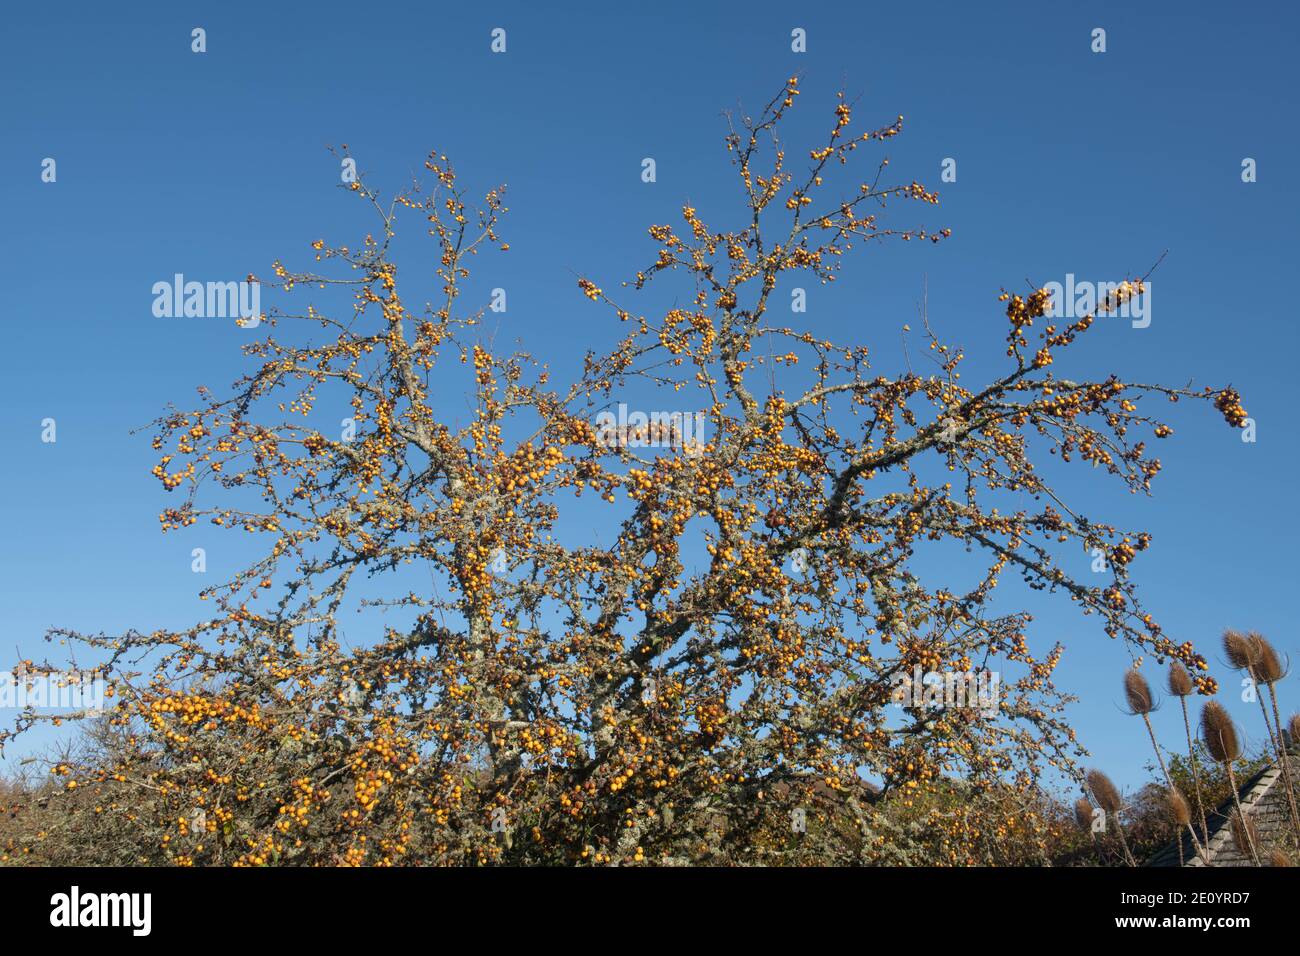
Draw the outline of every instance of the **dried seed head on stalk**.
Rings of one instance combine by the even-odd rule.
[[[1127,702],[1131,712],[1136,715],[1146,715],[1154,709],[1154,700],[1151,688],[1148,682],[1138,670],[1134,668],[1127,671],[1124,678],[1124,689]]]
[[[1168,677],[1168,688],[1171,694],[1178,697],[1185,697],[1191,694],[1193,689],[1193,682],[1186,668],[1179,661],[1171,661]]]
[[[1171,816],[1175,823],[1180,827],[1190,824],[1191,818],[1191,812],[1189,804],[1177,787],[1173,787],[1168,790],[1167,797]]]
[[[1234,630],[1229,629],[1224,632],[1222,642],[1224,653],[1231,665],[1235,668],[1241,670],[1249,670],[1255,662],[1257,649],[1246,635]]]
[[[1212,758],[1219,763],[1226,763],[1239,759],[1241,752],[1240,744],[1235,725],[1230,716],[1220,703],[1209,700],[1202,711],[1201,726],[1203,741]]]
[[[1117,814],[1122,806],[1122,799],[1120,793],[1108,776],[1099,770],[1094,769],[1087,772],[1086,779],[1088,787],[1099,806],[1108,813]]]
[[[1258,829],[1254,821],[1249,817],[1243,817],[1239,812],[1234,812],[1231,818],[1231,828],[1234,844],[1239,852],[1246,856],[1252,856],[1251,846],[1259,846],[1259,838]]]
[[[1288,729],[1293,746],[1300,744],[1300,713],[1296,713],[1291,716],[1288,725]]]
[[[1272,867],[1288,867],[1292,866],[1291,860],[1286,853],[1277,849],[1273,849],[1269,855],[1269,865]]]
[[[1081,829],[1090,830],[1093,819],[1093,808],[1087,797],[1081,797],[1074,803],[1074,811],[1076,823]]]
[[[1254,656],[1254,675],[1261,683],[1272,684],[1281,680],[1285,675],[1285,670],[1282,664],[1280,656],[1272,644],[1263,635],[1253,631],[1248,637],[1251,643]]]

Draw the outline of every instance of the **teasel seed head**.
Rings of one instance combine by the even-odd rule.
[[[1247,636],[1237,631],[1229,629],[1224,632],[1222,642],[1224,653],[1231,665],[1235,668],[1241,670],[1249,670],[1255,662],[1257,651],[1256,647]]]
[[[1118,814],[1122,806],[1122,799],[1119,791],[1107,775],[1101,771],[1095,769],[1089,771],[1086,776],[1087,785],[1098,805],[1107,812],[1113,814]]]
[[[1285,670],[1278,653],[1271,643],[1262,635],[1253,631],[1248,637],[1251,642],[1255,656],[1254,661],[1253,672],[1256,679],[1265,684],[1272,684],[1282,679],[1285,675]]]
[[[1074,810],[1075,820],[1080,829],[1087,830],[1091,829],[1093,818],[1093,807],[1086,797],[1081,797],[1074,803]]]
[[[1193,690],[1193,682],[1188,672],[1181,662],[1175,660],[1171,662],[1168,677],[1168,688],[1171,694],[1178,697],[1185,697],[1191,694]]]
[[[1201,719],[1201,728],[1203,741],[1212,758],[1219,763],[1226,763],[1237,760],[1241,754],[1240,743],[1235,726],[1229,714],[1217,701],[1208,701],[1203,709]]]
[[[1189,804],[1177,787],[1171,787],[1167,794],[1171,816],[1175,823],[1180,827],[1190,824],[1191,820],[1191,812]]]
[[[1131,712],[1136,715],[1146,715],[1154,709],[1154,700],[1151,688],[1144,676],[1135,668],[1131,668],[1126,673],[1124,679],[1124,689],[1127,702]]]

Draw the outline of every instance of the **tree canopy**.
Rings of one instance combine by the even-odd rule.
[[[1043,463],[1053,458],[1144,493],[1161,469],[1148,444],[1172,435],[1160,412],[1183,399],[1208,402],[1235,428],[1246,415],[1232,388],[1173,387],[1063,371],[1072,343],[1145,287],[1146,277],[1127,279],[1088,316],[1054,321],[1045,287],[1000,293],[1007,324],[1005,371],[981,386],[962,381],[964,354],[923,322],[924,365],[887,374],[865,348],[787,325],[774,306],[791,284],[835,281],[848,256],[877,241],[943,241],[949,230],[889,224],[899,206],[931,208],[939,197],[917,181],[895,182],[878,148],[903,130],[903,118],[861,133],[842,94],[822,144],[788,154],[776,131],[800,95],[794,77],[760,112],[728,119],[725,142],[747,213],[729,229],[687,204],[678,224],[652,224],[653,260],[616,289],[600,276],[580,277],[581,306],[609,311],[612,333],[566,383],[525,351],[500,351],[481,333],[484,312],[461,302],[475,257],[507,251],[504,186],[473,202],[444,154],[428,155],[429,182],[387,198],[363,175],[347,187],[374,212],[375,230],[354,246],[314,241],[314,262],[260,281],[279,296],[234,388],[157,421],[155,477],[175,500],[160,516],[168,533],[203,521],[265,541],[264,556],[206,594],[214,613],[188,630],[49,636],[91,648],[113,696],[94,733],[53,768],[102,831],[116,833],[121,860],[192,863],[517,863],[969,861],[1013,818],[1023,827],[1069,825],[1033,816],[1046,768],[1075,773],[1080,750],[1051,677],[1065,648],[1031,653],[1027,613],[997,607],[993,588],[1010,573],[1073,604],[1137,653],[1183,662],[1203,694],[1216,689],[1202,654],[1167,637],[1139,600],[1129,569],[1150,536],[1087,517],[1049,484]],[[1001,674],[996,706],[894,699],[901,678],[919,672]],[[398,282],[396,223],[418,216],[426,222],[441,286],[426,306],[420,277]],[[979,568],[974,584],[917,568],[917,550],[947,542]],[[685,288],[679,308],[639,313],[637,292],[662,281]],[[1060,557],[1085,550],[1105,553],[1109,572],[1081,580]],[[959,809],[982,813],[979,794],[1002,816],[976,827]],[[602,429],[601,415],[620,402],[640,412]],[[603,509],[601,541],[583,533],[593,508]],[[321,420],[344,402],[349,412],[342,431]],[[49,714],[22,714],[17,732]]]

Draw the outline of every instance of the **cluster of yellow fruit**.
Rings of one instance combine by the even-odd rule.
[[[166,490],[171,491],[180,485],[188,478],[193,478],[195,471],[195,466],[193,462],[188,463],[183,471],[172,473],[167,472],[167,466],[172,459],[173,455],[164,455],[158,464],[151,469],[151,473],[160,480]]]
[[[1229,387],[1219,391],[1214,400],[1214,406],[1223,416],[1225,420],[1230,426],[1239,428],[1245,425],[1248,417],[1247,413],[1241,401],[1240,395],[1233,389]]]

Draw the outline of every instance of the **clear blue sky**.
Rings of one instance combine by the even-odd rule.
[[[520,338],[562,372],[586,349],[610,342],[612,327],[575,289],[576,271],[612,287],[654,255],[644,227],[675,218],[687,198],[705,215],[735,200],[719,111],[740,103],[756,109],[795,71],[805,76],[790,136],[823,131],[840,84],[858,98],[856,117],[866,128],[906,114],[906,133],[888,145],[896,175],[940,189],[944,204],[923,221],[954,229],[949,243],[874,248],[852,260],[834,290],[813,289],[807,323],[818,335],[872,345],[882,372],[897,372],[899,327],[912,319],[925,280],[933,325],[972,356],[967,379],[999,369],[1005,322],[994,299],[999,289],[1075,275],[1097,281],[1141,272],[1169,249],[1154,279],[1151,327],[1109,323],[1060,372],[1237,386],[1258,426],[1258,442],[1244,445],[1208,408],[1181,406],[1152,499],[1079,481],[1065,489],[1085,513],[1147,528],[1155,545],[1135,566],[1147,604],[1175,638],[1199,641],[1217,662],[1217,634],[1226,626],[1261,629],[1300,661],[1294,614],[1296,429],[1292,404],[1295,328],[1297,11],[1293,4],[819,4],[688,4],[180,3],[11,5],[0,36],[0,274],[5,292],[0,547],[0,668],[43,651],[41,635],[52,624],[89,630],[183,626],[206,614],[196,590],[240,565],[230,538],[200,530],[162,536],[155,516],[169,501],[148,472],[155,460],[146,433],[130,436],[172,400],[188,405],[195,385],[224,386],[240,373],[239,338],[225,323],[154,318],[150,286],[179,272],[205,280],[269,273],[272,260],[306,263],[308,240],[356,241],[358,221],[325,145],[347,142],[376,186],[403,187],[431,147],[448,153],[476,192],[507,181],[509,256],[485,260],[478,287],[507,286],[510,298],[499,335]],[[1059,683],[1086,697],[1071,713],[1097,763],[1128,786],[1145,777],[1137,726],[1120,712],[1119,678],[1129,657],[1073,609],[1035,603],[1034,647],[1068,642]],[[1255,741],[1261,736],[1256,714],[1229,691],[1222,696]],[[203,583],[190,572],[190,548],[207,546],[210,572]],[[1180,718],[1171,706],[1156,717],[1172,741]],[[507,30],[507,54],[489,52],[491,28]],[[206,28],[208,53],[191,53],[190,30]],[[640,160],[655,157],[659,181],[641,183]],[[39,441],[43,418],[58,420],[57,444]],[[790,31],[807,30],[807,54],[790,52]],[[1242,158],[1258,161],[1258,183],[1241,182]],[[1092,28],[1107,30],[1107,53],[1090,52]],[[958,182],[940,183],[940,163],[956,158]],[[57,159],[57,183],[40,181],[43,158]],[[1300,707],[1300,678],[1291,679],[1285,703]]]

